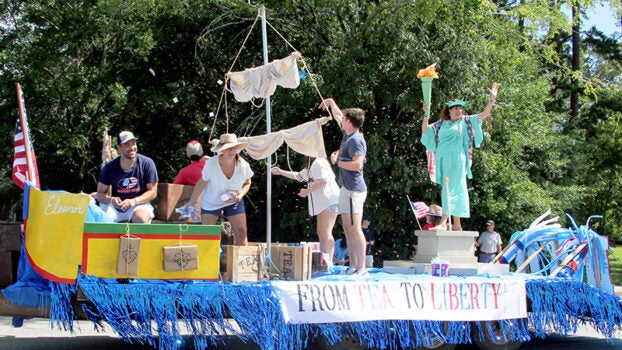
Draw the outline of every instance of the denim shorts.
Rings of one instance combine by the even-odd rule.
[[[218,217],[222,213],[225,217],[229,217],[245,213],[244,199],[242,198],[239,202],[231,204],[222,208],[213,210],[208,210],[201,208],[201,214],[207,214]]]

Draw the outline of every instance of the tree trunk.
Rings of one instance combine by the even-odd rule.
[[[580,11],[579,4],[572,5],[572,60],[571,64],[573,75],[571,83],[571,92],[570,99],[571,117],[573,121],[577,119],[579,107],[579,91],[578,80],[575,75],[580,71],[580,56],[581,52],[580,47]]]

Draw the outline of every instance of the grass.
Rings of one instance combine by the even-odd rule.
[[[610,269],[612,281],[614,285],[618,286],[622,286],[622,245],[617,245],[619,246],[614,247],[612,252],[610,252],[609,257]]]

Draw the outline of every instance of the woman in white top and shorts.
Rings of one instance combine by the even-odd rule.
[[[308,198],[309,216],[317,216],[317,232],[320,243],[320,249],[324,259],[328,265],[332,264],[333,258],[335,241],[332,232],[338,213],[339,188],[336,182],[334,173],[329,163],[326,158],[319,158],[307,157],[306,162],[306,167],[302,170],[298,172],[290,171],[285,171],[277,167],[272,168],[273,175],[281,175],[295,180],[307,182],[307,186],[300,189],[298,196]]]
[[[238,154],[248,144],[239,142],[235,134],[222,134],[220,139],[212,142],[215,146],[210,150],[218,155],[207,160],[203,168],[201,175],[186,206],[194,205],[201,194],[201,218],[202,224],[215,225],[221,214],[230,222],[234,236],[234,244],[244,246],[248,244],[247,235],[247,223],[243,197],[248,193],[251,185],[251,178],[254,174],[251,169],[249,163]]]

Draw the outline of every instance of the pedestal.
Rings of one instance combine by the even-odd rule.
[[[474,244],[475,240],[480,234],[476,231],[415,231],[415,234],[418,238],[418,245],[417,252],[414,259],[415,263],[430,263],[432,259],[437,257],[450,263],[477,263],[477,259],[475,256],[475,248]]]

